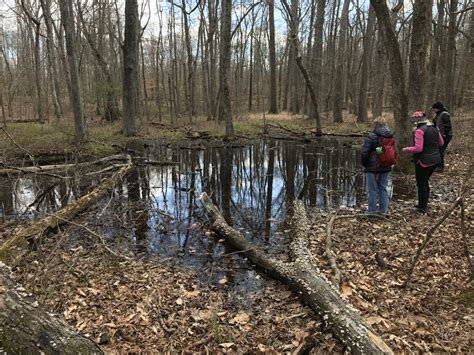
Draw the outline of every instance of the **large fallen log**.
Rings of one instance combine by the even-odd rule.
[[[226,240],[232,247],[241,252],[254,264],[263,269],[271,276],[283,282],[295,291],[297,295],[322,317],[337,338],[350,349],[351,353],[378,354],[383,353],[392,354],[393,352],[382,339],[359,314],[344,301],[337,290],[320,274],[318,269],[311,262],[311,256],[307,247],[308,242],[309,226],[304,208],[301,201],[295,201],[293,223],[294,233],[290,248],[291,263],[285,263],[271,259],[264,252],[248,241],[238,232],[227,224],[223,217],[205,192],[200,197],[201,202],[212,222],[212,229]]]
[[[128,173],[132,167],[131,157],[127,155],[127,163],[123,166],[111,176],[98,185],[94,190],[78,199],[78,200],[68,205],[52,215],[50,215],[30,225],[15,232],[12,237],[2,244],[0,248],[0,260],[8,264],[14,263],[15,259],[21,255],[30,240],[35,239],[42,235],[49,230],[54,229],[71,219],[78,214],[95,203],[109,191],[114,187],[114,185]]]
[[[10,269],[0,262],[0,352],[10,354],[103,354],[100,348],[92,341],[78,334],[64,322],[42,309],[34,298],[30,296],[22,287],[17,285],[10,277]]]

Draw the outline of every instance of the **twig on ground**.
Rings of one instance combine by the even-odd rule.
[[[472,171],[474,170],[474,165],[471,164],[467,173],[464,180],[463,187],[458,198],[454,202],[435,224],[430,228],[426,234],[425,238],[420,246],[417,251],[414,257],[408,270],[406,278],[401,287],[406,287],[411,280],[412,275],[415,267],[420,257],[422,252],[426,247],[429,242],[432,238],[434,233],[439,226],[447,219],[456,208],[456,207],[461,206],[461,212],[463,215],[463,209],[462,204],[464,195],[466,194],[470,187],[470,179],[472,175]],[[461,218],[461,224],[462,222],[462,216]],[[472,278],[472,271],[471,276]],[[470,258],[469,261],[470,264]]]
[[[112,254],[117,257],[128,261],[132,259],[128,257],[117,253],[107,246],[105,239],[99,234],[92,230],[86,226],[69,220],[64,219],[56,214],[52,214],[52,215],[66,223],[68,223],[78,227],[82,228],[92,235],[98,238],[102,243],[105,249]]]

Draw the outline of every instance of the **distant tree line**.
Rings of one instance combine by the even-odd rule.
[[[397,130],[407,131],[405,120],[409,110],[424,109],[434,100],[442,100],[449,109],[472,109],[474,102],[474,12],[470,0],[414,0],[408,9],[403,1],[363,0],[175,0],[171,1],[103,0],[16,0],[4,5],[0,38],[0,99],[3,121],[26,119],[59,121],[74,117],[76,138],[79,142],[87,140],[87,121],[99,118],[108,121],[123,119],[123,134],[135,135],[141,125],[151,121],[162,121],[175,125],[194,121],[199,117],[225,122],[225,133],[233,134],[233,121],[250,113],[279,113],[302,114],[320,123],[320,116],[342,123],[344,110],[364,123],[370,116],[380,116],[383,110],[394,110]]]

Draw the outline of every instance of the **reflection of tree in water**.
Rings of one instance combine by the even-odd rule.
[[[310,144],[288,141],[261,141],[243,146],[211,147],[203,148],[192,146],[181,147],[166,145],[154,145],[149,149],[150,159],[174,161],[180,164],[171,166],[145,166],[134,169],[116,189],[117,197],[110,205],[108,201],[104,202],[109,219],[116,227],[107,226],[106,235],[120,234],[120,225],[130,225],[130,236],[139,250],[168,255],[179,252],[191,253],[195,250],[207,250],[209,255],[215,254],[213,243],[202,237],[202,233],[193,227],[202,212],[196,200],[196,195],[203,191],[210,193],[214,201],[223,212],[224,217],[236,227],[249,231],[256,242],[269,240],[288,215],[288,208],[296,197],[303,199],[307,205],[321,208],[345,205],[354,206],[362,194],[362,179],[353,173],[358,163],[355,150],[341,142],[323,139]],[[47,208],[53,211],[69,201],[90,190],[100,179],[82,179],[78,177],[57,183],[45,198]],[[29,180],[34,195],[48,187],[54,181],[38,179],[33,182]],[[15,196],[10,194],[10,204],[14,206]],[[9,194],[0,187],[0,194]],[[125,222],[121,220],[120,215],[126,217]]]
[[[133,232],[135,239],[135,245],[137,252],[142,252],[146,251],[147,243],[148,221],[148,206],[144,203],[139,203],[142,201],[147,201],[147,191],[149,191],[148,180],[144,169],[135,168],[127,175],[126,179],[128,202],[128,209],[129,225],[133,227]],[[145,195],[146,199],[141,200]]]

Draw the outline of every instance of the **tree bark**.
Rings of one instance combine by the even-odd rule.
[[[325,17],[325,12],[326,0],[318,0],[317,7],[317,11],[315,23],[314,37],[313,60],[313,65],[314,75],[313,80],[316,100],[319,104],[321,97],[322,66],[323,46],[324,23]]]
[[[102,350],[92,341],[78,334],[64,322],[38,306],[37,301],[11,279],[9,268],[0,263],[0,347],[6,354],[71,354],[75,353],[98,354],[103,354]]]
[[[231,50],[232,30],[231,26],[232,10],[232,0],[222,0],[221,7],[221,28],[220,51],[219,80],[219,102],[218,121],[225,121],[225,136],[233,135],[233,126],[231,110],[231,104],[229,78],[231,59]]]
[[[91,192],[83,196],[73,203],[60,210],[54,214],[48,216],[26,227],[17,230],[8,240],[4,242],[0,248],[0,260],[8,264],[12,264],[24,251],[25,247],[31,239],[35,239],[42,235],[49,230],[56,228],[65,223],[81,212],[95,203],[111,189],[113,188],[116,183],[130,171],[132,164],[128,156],[128,164],[124,166],[118,171],[114,173],[111,177],[105,180]]]
[[[301,201],[295,203],[293,220],[294,234],[290,249],[291,263],[284,263],[271,259],[261,250],[249,242],[238,232],[227,224],[225,220],[205,192],[204,192],[200,197],[201,202],[212,222],[212,228],[216,233],[225,238],[230,245],[238,251],[242,252],[252,263],[263,269],[272,277],[286,284],[296,292],[299,296],[305,302],[323,318],[334,333],[353,353],[376,354],[384,353],[389,354],[393,353],[385,343],[357,313],[343,301],[339,293],[320,276],[317,269],[311,262],[311,256],[307,248],[309,228],[303,205]]]
[[[123,131],[125,136],[133,136],[137,134],[138,128],[137,110],[138,92],[138,78],[139,28],[138,5],[137,0],[125,0],[125,32],[123,48]]]
[[[277,95],[277,79],[276,56],[275,28],[274,9],[275,11],[274,0],[268,0],[269,22],[269,54],[270,76],[270,103],[269,114],[278,114]]]
[[[370,75],[370,65],[372,56],[373,42],[375,23],[375,14],[374,10],[372,6],[370,6],[367,25],[366,32],[363,40],[364,42],[364,50],[362,60],[362,64],[358,103],[357,122],[367,122],[368,118],[367,109],[367,97],[368,83]]]
[[[432,11],[432,0],[415,0],[413,8],[413,21],[411,36],[411,41],[409,59],[409,79],[408,92],[409,104],[408,106],[410,111],[420,110],[424,110],[428,79],[427,74],[427,66],[431,33]]]
[[[87,141],[88,137],[87,136],[86,122],[82,110],[82,104],[80,82],[75,42],[75,27],[72,0],[67,0],[59,2],[62,20],[65,33],[66,49],[69,67],[69,73],[71,88],[70,97],[73,110],[75,126],[75,139],[76,143],[81,144]]]
[[[391,22],[388,8],[385,0],[370,0],[371,3],[375,10],[377,19],[380,24],[380,28],[387,55],[389,62],[391,77],[395,124],[396,144],[398,159],[397,166],[402,170],[410,169],[412,165],[408,156],[402,152],[402,148],[411,144],[411,124],[408,118],[408,99],[405,86],[404,75],[405,72],[402,59],[398,40]]]
[[[337,60],[336,71],[336,75],[334,87],[333,106],[333,118],[334,122],[343,122],[342,109],[343,99],[344,101],[343,92],[344,67],[346,48],[346,38],[347,34],[349,10],[350,0],[344,0],[342,12],[340,22],[341,20],[340,29],[338,43],[338,48],[336,62]]]

